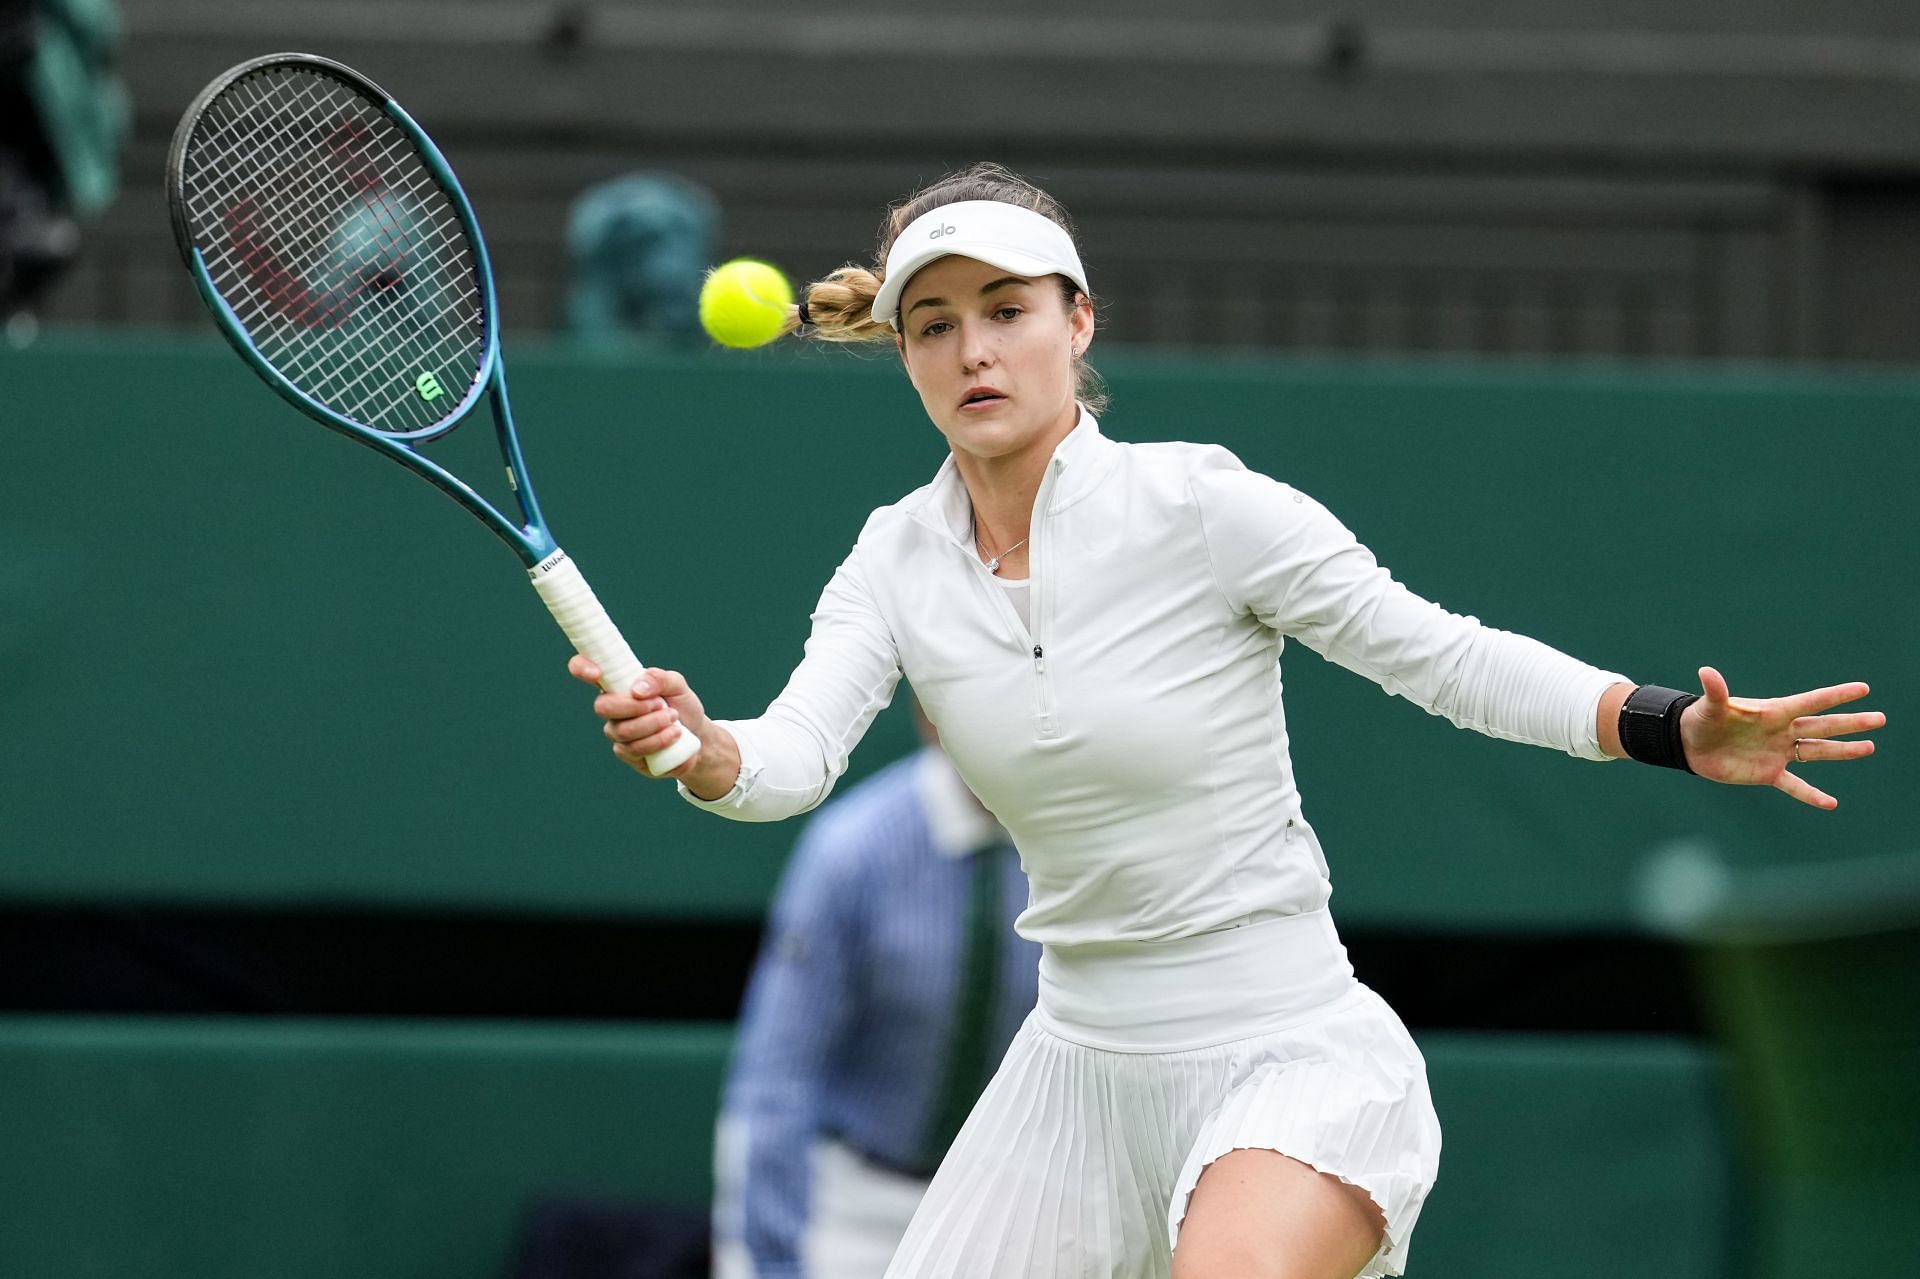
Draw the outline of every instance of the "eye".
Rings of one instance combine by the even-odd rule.
[[[923,328],[920,333],[924,337],[931,337],[938,336],[952,327],[950,323],[945,321],[934,321]]]
[[[1016,319],[1023,311],[1022,307],[1015,305],[1006,305],[994,311],[994,318],[1001,320],[1009,320]]]

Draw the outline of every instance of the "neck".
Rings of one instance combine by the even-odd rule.
[[[1078,403],[1070,402],[1064,419],[1025,448],[1003,456],[983,458],[956,450],[953,457],[971,499],[978,536],[991,553],[998,554],[1029,536],[1034,505],[1047,466],[1057,446],[1074,429],[1079,417]]]

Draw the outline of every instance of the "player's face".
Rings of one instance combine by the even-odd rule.
[[[916,272],[901,299],[899,349],[911,380],[929,416],[955,450],[983,459],[1004,458],[1038,446],[1049,450],[1076,422],[1074,356],[1092,339],[1093,321],[1090,304],[1065,305],[1059,277],[1025,278],[971,258],[950,255]]]

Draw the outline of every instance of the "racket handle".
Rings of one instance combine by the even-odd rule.
[[[602,671],[600,685],[609,692],[629,693],[645,669],[608,615],[579,570],[564,551],[557,550],[528,571],[534,587],[577,651],[595,664]],[[648,768],[656,775],[667,773],[700,750],[700,740],[682,725],[681,735],[665,748],[646,757]]]

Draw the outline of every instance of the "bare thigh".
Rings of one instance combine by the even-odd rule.
[[[1218,1158],[1204,1170],[1190,1199],[1173,1259],[1173,1279],[1352,1279],[1377,1252],[1384,1232],[1384,1218],[1368,1193],[1273,1150],[1240,1149]]]

